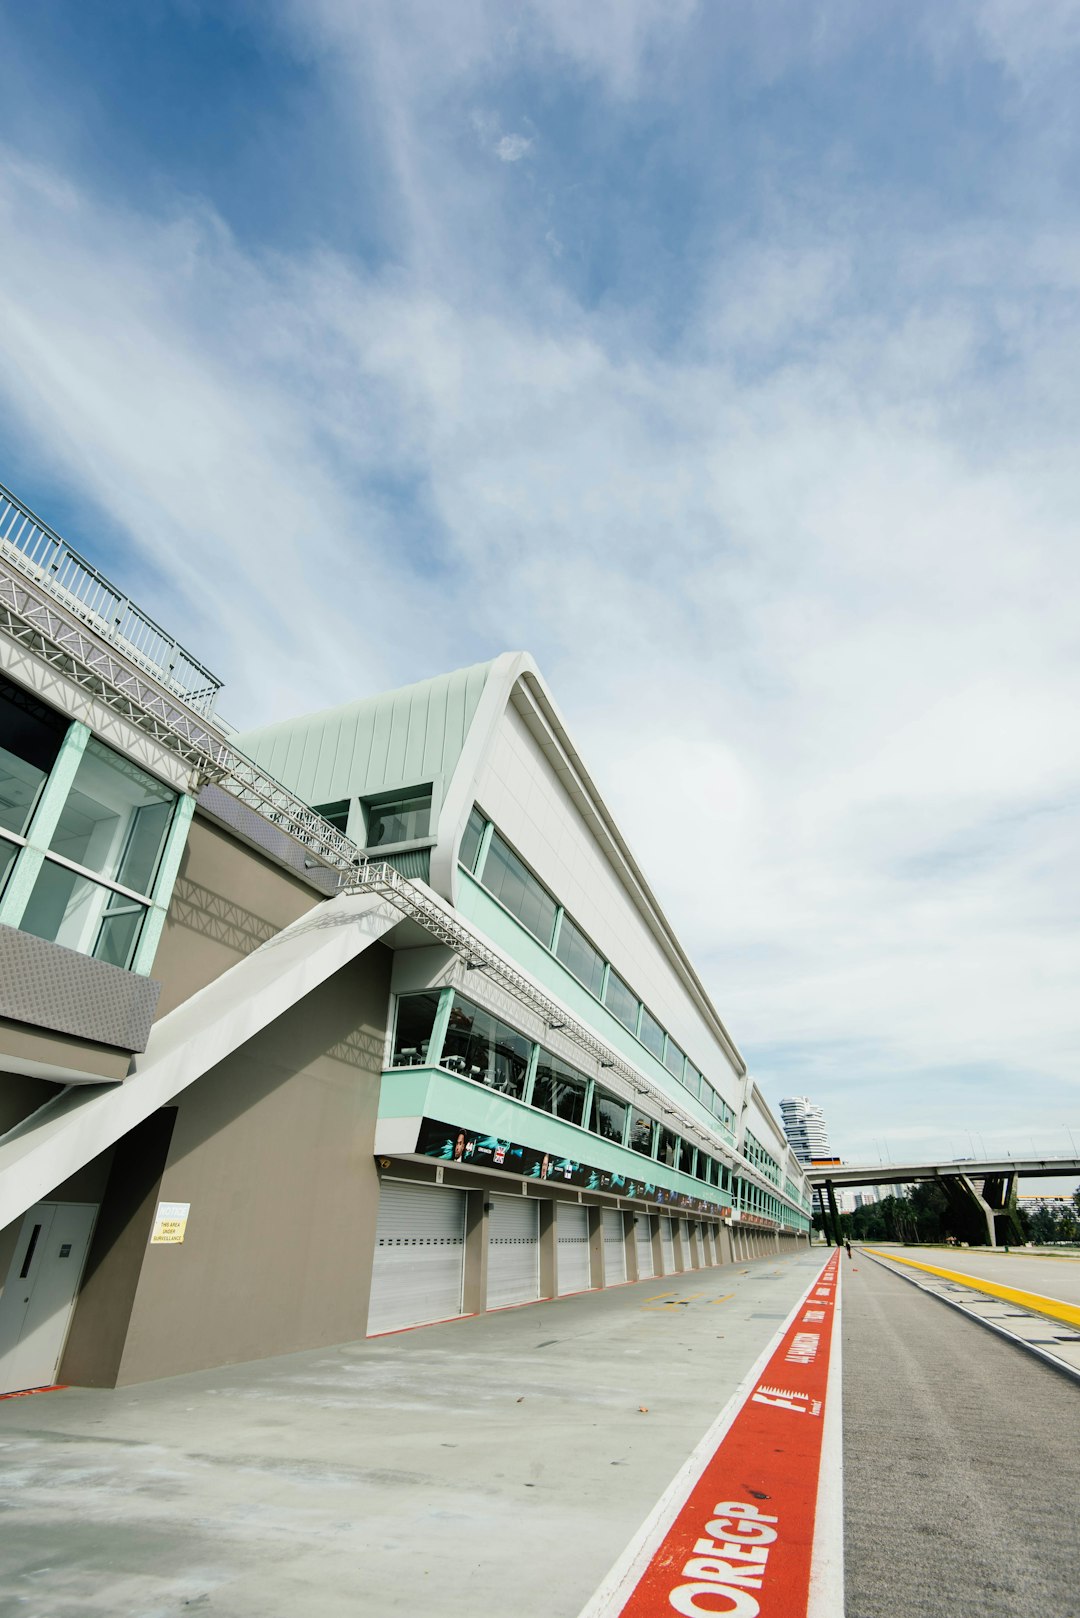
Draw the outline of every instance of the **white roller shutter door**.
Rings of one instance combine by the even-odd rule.
[[[605,1285],[626,1281],[626,1255],[623,1216],[617,1211],[605,1209],[602,1215],[603,1229],[604,1271]]]
[[[560,1295],[589,1289],[592,1285],[590,1259],[588,1209],[578,1204],[560,1202],[557,1206],[557,1282]]]
[[[705,1251],[701,1225],[695,1222],[693,1229],[693,1245],[695,1256],[695,1263],[697,1268],[703,1268],[705,1264]]]
[[[669,1215],[660,1215],[660,1228],[664,1270],[665,1275],[673,1274],[675,1267],[675,1258],[672,1221]]]
[[[368,1325],[371,1334],[456,1316],[461,1314],[465,1219],[465,1195],[459,1191],[438,1187],[383,1181],[380,1193]]]
[[[634,1217],[634,1228],[637,1256],[639,1279],[654,1276],[654,1263],[651,1236],[651,1224],[649,1216],[638,1213]]]
[[[489,1219],[489,1242],[487,1308],[492,1309],[537,1299],[539,1294],[538,1200],[518,1196],[492,1195]]]

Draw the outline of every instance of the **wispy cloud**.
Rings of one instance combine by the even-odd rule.
[[[334,239],[241,244],[224,207],[168,184],[135,207],[78,163],[7,154],[0,203],[8,252],[0,260],[0,397],[9,440],[32,482],[84,507],[126,536],[125,577],[140,569],[157,610],[226,667],[232,717],[250,723],[525,644],[537,654],[598,777],[768,1092],[808,1089],[826,1103],[839,1144],[854,1155],[890,1129],[932,1146],[978,1106],[984,1133],[1051,1136],[1075,1102],[1079,760],[1070,734],[1080,686],[1075,630],[1080,224],[1074,204],[1034,221],[1020,185],[984,186],[977,143],[948,180],[931,131],[885,77],[878,91],[897,128],[860,101],[865,64],[886,59],[861,7],[789,8],[791,49],[741,14],[656,4],[386,7],[317,3],[280,11],[281,39],[309,65],[342,147],[375,141],[384,237],[376,262]],[[984,104],[967,112],[1019,169],[1042,138],[1000,61],[1014,16],[1005,5],[968,8],[964,30],[933,28],[937,7],[919,10],[910,37],[928,86],[985,72]],[[816,95],[833,113],[811,151],[799,109]],[[968,137],[947,87],[933,113],[955,145]],[[899,28],[910,7],[884,8],[879,30]],[[1072,50],[1064,11],[1056,48]]]

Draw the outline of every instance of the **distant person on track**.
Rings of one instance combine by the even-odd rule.
[[[852,1251],[850,1239],[845,1239],[844,1245],[849,1259],[852,1257]]]

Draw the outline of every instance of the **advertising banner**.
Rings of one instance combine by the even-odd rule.
[[[424,1118],[422,1122],[416,1147],[418,1153],[446,1163],[500,1170],[523,1178],[549,1182],[558,1186],[573,1186],[586,1190],[607,1192],[625,1198],[665,1204],[678,1209],[725,1216],[728,1210],[717,1203],[675,1191],[641,1178],[625,1176],[596,1168],[588,1164],[542,1152],[515,1142],[485,1135],[440,1121]]]

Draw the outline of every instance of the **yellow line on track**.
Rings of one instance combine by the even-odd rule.
[[[1000,1285],[966,1273],[946,1269],[923,1263],[889,1252],[883,1252],[869,1247],[864,1250],[883,1260],[895,1262],[944,1278],[997,1298],[1013,1303],[1037,1313],[1080,1327],[1080,1306],[1049,1298],[1042,1295]]]
[[[674,1296],[670,1291],[662,1294],[653,1295],[645,1301],[648,1303],[656,1301],[657,1299]]]
[[[718,1304],[728,1300],[735,1295],[733,1294],[728,1294],[715,1299],[711,1300],[713,1304]]]

